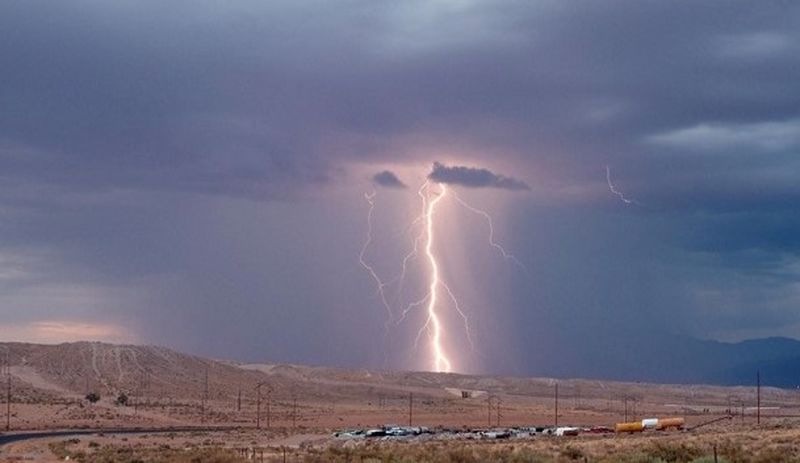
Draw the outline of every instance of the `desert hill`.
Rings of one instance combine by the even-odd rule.
[[[646,388],[649,394],[665,393],[674,397],[676,391],[685,390],[695,401],[706,395],[712,398],[722,390],[729,395],[733,390],[750,395],[752,387],[724,388],[713,386],[684,386],[574,379],[526,378],[433,373],[429,372],[386,372],[279,364],[247,364],[203,358],[156,346],[117,345],[95,342],[79,342],[54,345],[19,343],[0,343],[0,349],[8,350],[12,376],[19,386],[32,394],[81,397],[91,390],[106,396],[121,393],[159,397],[178,397],[199,399],[205,395],[212,400],[234,397],[240,389],[250,396],[254,386],[263,381],[278,395],[303,395],[334,400],[358,396],[387,396],[403,394],[410,390],[436,395],[447,392],[472,391],[477,393],[546,397],[552,395],[553,385],[558,381],[563,395],[603,399],[614,397],[641,395],[642,388]],[[772,389],[772,393],[780,395],[782,390]]]
[[[80,427],[218,424],[253,427],[260,417],[274,426],[334,429],[346,426],[407,422],[409,399],[413,396],[415,422],[431,425],[463,426],[487,424],[487,406],[496,422],[499,409],[504,421],[522,424],[551,422],[556,383],[560,399],[559,416],[566,422],[608,425],[627,416],[682,414],[699,423],[709,414],[724,414],[733,407],[750,414],[756,402],[755,388],[700,385],[677,385],[573,379],[533,378],[366,370],[279,364],[247,364],[199,357],[156,346],[116,345],[91,341],[50,345],[0,342],[0,349],[8,353],[14,427],[25,429]],[[775,416],[791,416],[800,413],[800,403],[794,390],[763,387],[762,404]],[[84,398],[89,391],[100,395],[101,401],[90,405]],[[131,399],[125,407],[115,402],[122,392]],[[256,391],[256,385],[263,384],[261,404]]]

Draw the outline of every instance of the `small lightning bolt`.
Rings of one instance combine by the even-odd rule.
[[[606,165],[606,177],[608,186],[610,191],[618,197],[622,201],[626,204],[640,204],[634,200],[626,198],[624,194],[621,191],[617,190],[611,178],[611,171],[610,166]]]
[[[514,262],[518,266],[527,273],[527,269],[515,256],[508,252],[504,247],[494,240],[494,227],[492,218],[486,211],[476,208],[466,202],[454,193],[454,198],[463,206],[469,210],[483,217],[487,221],[489,232],[488,239],[490,246],[498,250],[504,259]]]
[[[383,282],[375,270],[365,259],[365,255],[372,241],[372,219],[375,206],[375,201],[376,191],[363,194],[369,205],[369,209],[367,215],[367,229],[366,238],[359,254],[359,261],[362,267],[366,269],[371,276],[375,283],[377,288],[377,293],[381,301],[387,312],[387,319],[384,325],[385,339],[388,339],[391,324],[394,318],[393,310],[387,299],[385,289],[388,285]],[[385,352],[385,357],[389,354]]]
[[[403,259],[401,272],[397,279],[399,281],[397,294],[400,299],[402,296],[403,288],[408,267],[408,263],[418,255],[418,249],[419,243],[422,239],[424,234],[424,229],[421,229],[419,233],[414,237],[412,249]],[[423,192],[428,188],[428,181],[425,181],[418,191],[418,195],[422,198],[422,211],[420,215],[415,218],[409,226],[407,230],[412,230],[414,226],[424,221],[426,216],[427,206],[426,198]],[[405,317],[414,304],[412,303],[403,313],[398,323],[399,324]]]

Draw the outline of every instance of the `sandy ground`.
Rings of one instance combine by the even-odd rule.
[[[344,445],[330,436],[337,430],[395,424],[457,429],[502,426],[540,426],[563,425],[613,427],[616,422],[654,417],[681,416],[692,427],[732,413],[735,419],[694,432],[714,436],[735,435],[741,441],[771,428],[767,437],[794,435],[800,413],[800,391],[761,388],[762,426],[755,429],[756,388],[691,385],[667,385],[539,378],[488,377],[417,372],[373,372],[287,365],[244,365],[198,358],[155,347],[120,346],[92,343],[51,346],[10,344],[12,363],[9,379],[12,387],[11,430],[142,428],[201,426],[224,426],[238,429],[219,433],[196,433],[82,436],[74,447],[87,451],[109,445],[166,445],[179,448],[212,445],[230,448],[269,448]],[[51,461],[54,457],[48,444],[65,441],[65,437],[8,444],[0,449],[0,461]],[[613,449],[651,436],[601,438],[598,445]],[[100,402],[89,404],[84,398],[86,390],[101,394]],[[577,442],[591,449],[598,437],[582,437]],[[6,420],[4,396],[0,401],[0,424]],[[122,392],[130,397],[126,406],[115,403]],[[559,385],[558,418],[555,414],[555,383]],[[524,445],[547,446],[550,439]],[[256,385],[262,384],[260,405]],[[256,428],[258,408],[262,430]]]

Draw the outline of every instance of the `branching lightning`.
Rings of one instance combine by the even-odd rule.
[[[438,206],[446,196],[452,196],[460,204],[472,212],[481,216],[486,220],[489,232],[488,243],[501,254],[504,259],[511,261],[527,272],[525,266],[494,239],[494,226],[492,218],[487,212],[474,207],[463,200],[454,192],[450,192],[445,184],[438,184],[439,190],[433,193],[431,181],[426,181],[417,192],[421,200],[421,213],[407,226],[406,233],[413,232],[412,245],[411,249],[403,258],[399,275],[388,282],[382,280],[372,265],[366,262],[365,255],[372,241],[372,223],[376,192],[365,194],[366,199],[370,206],[367,216],[367,235],[359,256],[359,262],[368,272],[377,286],[377,292],[387,313],[386,335],[388,336],[390,324],[401,325],[413,310],[425,306],[425,320],[416,335],[413,346],[417,349],[421,336],[427,333],[430,345],[430,368],[436,372],[452,372],[454,363],[445,346],[449,335],[442,310],[442,306],[451,308],[462,320],[466,339],[475,352],[475,347],[468,314],[462,307],[452,289],[442,278],[436,252],[435,218]],[[403,289],[409,266],[420,254],[423,254],[428,268],[425,294],[407,305],[395,320],[394,311],[386,292],[396,283],[396,304],[404,300]]]
[[[365,257],[366,252],[372,241],[372,221],[375,204],[376,191],[371,193],[365,193],[364,196],[369,205],[367,216],[367,229],[366,238],[359,254],[359,263],[369,272],[377,287],[377,293],[381,301],[387,312],[387,319],[384,325],[385,337],[388,337],[390,326],[394,318],[393,310],[387,299],[385,289],[388,285],[383,282],[375,270],[370,264],[366,262]]]
[[[490,246],[498,250],[505,259],[513,262],[526,272],[527,272],[527,268],[513,255],[506,251],[505,248],[494,240],[494,227],[492,218],[486,211],[476,208],[462,200],[457,194],[454,194],[455,199],[463,206],[469,210],[483,217],[487,221],[489,232],[488,239]]]
[[[611,171],[610,166],[606,165],[606,177],[608,186],[610,191],[618,197],[622,201],[626,204],[639,204],[634,200],[626,198],[624,194],[620,191],[616,189],[616,187],[612,181],[611,176]]]
[[[431,337],[431,345],[433,356],[434,371],[439,372],[450,372],[452,369],[452,365],[442,345],[442,328],[436,306],[438,298],[438,291],[440,283],[439,276],[439,265],[433,252],[434,236],[433,218],[436,205],[446,195],[446,187],[442,185],[440,194],[428,202],[426,213],[426,238],[425,253],[428,259],[431,272],[430,276],[429,293],[427,312],[428,317],[425,325],[429,330]]]

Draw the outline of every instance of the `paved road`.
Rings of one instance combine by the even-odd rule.
[[[99,434],[145,434],[180,432],[196,432],[225,431],[239,429],[238,427],[169,427],[165,428],[120,428],[98,429],[74,429],[43,431],[31,431],[12,433],[6,433],[0,434],[0,447],[10,443],[33,439]]]

